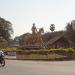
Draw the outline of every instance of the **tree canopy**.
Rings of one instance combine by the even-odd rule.
[[[53,32],[55,29],[55,25],[53,24],[50,25],[50,30]]]
[[[6,40],[8,41],[10,39],[11,35],[12,33],[13,35],[12,23],[9,21],[5,20],[5,19],[0,17],[0,37],[2,37]]]
[[[74,42],[75,42],[75,29],[73,27],[72,23],[67,23],[66,30],[66,36],[71,40]]]

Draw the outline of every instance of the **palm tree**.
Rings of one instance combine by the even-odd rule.
[[[55,29],[55,25],[53,24],[50,25],[50,30],[53,32]]]

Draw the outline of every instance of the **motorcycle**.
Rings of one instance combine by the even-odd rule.
[[[5,60],[4,55],[0,55],[0,63],[3,68],[5,65]]]

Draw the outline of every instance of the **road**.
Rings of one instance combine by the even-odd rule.
[[[58,62],[60,61],[56,62],[58,61],[54,62],[56,61],[27,61],[13,60],[6,60],[6,66],[4,67],[0,67],[0,75],[75,75],[75,61],[64,61]]]

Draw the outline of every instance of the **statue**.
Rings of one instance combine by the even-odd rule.
[[[43,44],[42,33],[44,33],[44,29],[42,28],[40,28],[37,34],[37,41],[42,48]]]
[[[34,23],[31,29],[32,30],[32,34],[30,38],[32,39],[31,42],[32,40],[32,44],[36,44],[42,47],[43,46],[42,33],[44,33],[44,29],[42,28],[36,28],[35,24]],[[38,29],[40,30],[37,30]]]
[[[37,32],[37,30],[35,24],[33,24],[32,29],[32,33],[34,36]]]

